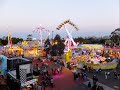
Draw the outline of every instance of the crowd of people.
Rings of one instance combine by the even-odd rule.
[[[78,72],[75,70],[73,73],[74,77],[74,81],[87,80],[87,75],[85,71],[83,70],[82,70]]]
[[[120,72],[117,72],[115,69],[112,74],[113,74],[113,78],[116,79],[118,79],[119,81],[120,77]],[[111,72],[107,71],[105,71],[105,79],[109,79],[111,75]]]
[[[50,86],[52,89],[54,86],[54,81],[53,77],[54,75],[62,73],[63,66],[59,65],[58,67],[50,67],[47,63],[43,62],[40,63],[42,63],[41,66],[37,63],[36,64],[37,71],[39,76],[39,81],[42,89],[45,90],[45,88]],[[38,88],[37,90],[39,90]],[[40,90],[41,90],[41,89],[40,88]]]
[[[97,69],[93,71],[94,70],[90,67],[85,66],[87,65],[83,65],[82,69],[81,67],[79,71],[79,68],[75,67],[74,68],[73,73],[74,77],[74,81],[78,81],[83,80],[85,81],[87,79],[87,75],[88,73],[97,74],[100,76],[100,75],[104,75],[105,73],[105,79],[109,79],[110,78],[120,80],[120,72],[115,69],[111,70],[105,70]],[[88,83],[88,88],[89,86],[90,90],[104,90],[104,88],[98,84],[97,85],[98,79],[97,75],[94,75],[92,80],[93,81]],[[72,70],[72,69],[69,63],[68,63],[67,67],[68,66],[67,68],[71,70]]]

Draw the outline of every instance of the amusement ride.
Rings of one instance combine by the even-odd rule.
[[[72,62],[72,49],[77,48],[77,47],[79,43],[76,43],[73,39],[71,33],[72,35],[72,30],[70,31],[67,29],[66,24],[68,24],[74,28],[74,29],[78,31],[78,29],[76,25],[72,22],[71,21],[70,19],[66,20],[57,27],[56,29],[59,30],[62,28],[64,28],[67,33],[68,37],[65,41],[64,45],[65,43],[65,51],[64,49],[66,60],[66,64],[68,62]]]
[[[71,22],[69,18],[68,20],[66,20],[57,27],[57,30],[60,30],[63,26],[64,28],[67,33],[68,37],[65,41],[66,49],[68,49],[64,51],[67,52],[69,52],[70,48],[71,49],[77,48],[78,44],[78,43],[75,42],[72,37],[72,30],[70,31],[67,29],[66,24],[68,24],[72,26],[74,28],[76,28],[74,29],[78,31],[78,29],[76,25],[72,22]]]
[[[47,33],[48,34],[47,37],[48,38],[50,34],[50,31],[46,29],[44,27],[43,28],[41,24],[38,28],[35,28],[37,29],[32,32],[37,33],[41,34],[40,35],[40,43],[42,47],[43,45],[43,32]]]

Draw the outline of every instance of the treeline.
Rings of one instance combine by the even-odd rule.
[[[108,39],[106,38],[102,38],[90,37],[85,38],[81,37],[77,37],[79,38],[74,38],[75,42],[79,42],[81,44],[105,44],[105,41]]]
[[[85,38],[81,37],[75,38],[74,39],[75,42],[79,42],[81,44],[101,44],[110,46],[114,47],[112,46],[120,46],[120,28],[115,29],[113,32],[111,32],[110,36],[104,37],[98,37],[100,38],[93,37],[89,37]],[[8,37],[3,36],[5,37],[1,38],[0,39],[0,45],[7,45],[8,41]],[[12,43],[14,44],[18,44],[16,43],[21,42],[24,40],[21,38],[12,37]],[[32,35],[29,34],[27,37],[27,40],[30,41],[32,40]],[[60,36],[59,35],[59,40],[60,38],[63,43],[65,40],[63,37],[62,40]],[[58,38],[58,34],[57,37],[55,35],[55,39],[56,38]]]
[[[74,38],[75,41],[78,42],[85,44],[100,44],[107,45],[112,47],[116,46],[120,47],[120,28],[115,29],[113,32],[111,32],[110,36],[98,38],[94,37],[82,38],[83,37]]]
[[[8,37],[3,36],[5,37],[1,38],[0,39],[0,46],[7,45],[8,43]],[[17,44],[18,42],[22,42],[24,40],[21,38],[12,37],[12,42],[13,44]]]

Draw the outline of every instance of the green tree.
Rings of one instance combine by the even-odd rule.
[[[1,43],[2,39],[0,37],[0,46],[2,45],[2,41]]]
[[[112,33],[111,31],[111,39],[112,43],[115,43],[111,45],[117,44],[115,45],[120,45],[120,28],[115,29]]]
[[[29,34],[27,37],[27,41],[32,41],[33,36],[31,35],[33,34]]]
[[[17,44],[18,42],[22,42],[24,40],[21,38],[12,37],[12,44]],[[7,45],[8,43],[8,37],[5,37],[5,36],[1,39],[0,40],[1,45]]]
[[[51,55],[54,56],[60,55],[64,54],[64,50],[65,46],[60,36],[60,35],[57,34],[54,39],[54,40],[51,50]]]
[[[1,40],[2,45],[7,45],[8,44],[8,40]]]
[[[99,40],[99,44],[103,44],[104,46],[106,39],[102,38]]]
[[[47,38],[44,45],[45,50],[48,55],[51,49],[51,44],[49,38]]]
[[[76,42],[80,42],[80,43],[84,42],[84,38],[80,37],[76,38],[74,38],[75,43]]]
[[[12,43],[15,44],[19,43],[17,42],[22,42],[23,40],[24,39],[20,38],[13,37],[12,39]]]

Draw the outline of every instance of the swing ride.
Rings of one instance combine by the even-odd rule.
[[[36,27],[36,30],[32,31],[35,33],[39,33],[40,35],[40,43],[42,47],[43,45],[43,35],[42,37],[43,33],[44,32],[48,34],[47,37],[48,38],[50,34],[50,31],[46,29],[40,25],[37,29]]]

